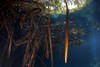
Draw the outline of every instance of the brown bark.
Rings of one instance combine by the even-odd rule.
[[[67,63],[68,50],[68,32],[69,34],[68,30],[69,18],[69,11],[67,3],[66,4],[66,27],[65,40],[65,63]]]

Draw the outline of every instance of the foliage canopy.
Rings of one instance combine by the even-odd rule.
[[[66,12],[66,8],[64,0],[33,0],[35,1],[39,1],[37,2],[43,3],[43,6],[44,4],[47,10],[48,8],[47,6],[49,5],[49,9],[51,14],[65,14]],[[87,4],[93,0],[66,0],[68,4],[68,8],[70,9],[70,12],[72,12],[76,10],[78,10],[83,7]]]

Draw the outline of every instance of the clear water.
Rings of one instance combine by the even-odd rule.
[[[86,40],[83,45],[79,48],[77,47],[72,48],[74,49],[69,48],[68,55],[68,64],[65,64],[63,59],[63,61],[59,60],[61,59],[55,55],[54,60],[54,67],[100,67],[100,31],[93,30],[91,31],[90,31],[89,35],[86,39]]]
[[[100,19],[99,19],[100,17],[99,12],[100,14],[100,9],[98,9],[100,2],[99,0],[94,0],[90,3],[86,5],[88,6],[86,6],[82,9],[78,11],[77,11],[74,13],[69,17],[74,18],[76,18],[78,22],[78,25],[81,26],[84,22],[81,21],[86,21],[86,22],[89,28],[90,27],[91,29],[89,30],[88,37],[87,35],[84,42],[83,42],[81,47],[80,48],[75,46],[73,48],[69,47],[68,52],[68,62],[66,65],[64,62],[64,58],[62,61],[60,58],[57,54],[56,52],[54,55],[54,67],[100,67],[100,30],[92,29],[94,26],[95,28],[95,23],[98,22],[98,26],[100,27]],[[47,67],[50,67],[50,64],[48,64]],[[73,16],[72,16],[73,14],[75,15]],[[86,19],[83,19],[84,17]],[[82,16],[83,18],[81,18]]]

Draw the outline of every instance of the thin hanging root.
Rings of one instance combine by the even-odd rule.
[[[65,44],[65,63],[67,63],[67,59],[68,49],[68,21],[67,19],[66,28],[66,33]]]
[[[4,21],[6,29],[8,33],[8,38],[10,39],[9,44],[8,52],[8,56],[10,56],[11,51],[12,41],[13,31],[11,32],[8,30],[8,27],[6,22]],[[11,33],[11,35],[9,34]]]
[[[8,56],[10,56],[12,45],[12,41],[14,30],[13,32],[12,30],[11,35],[9,35],[10,41],[9,45]]]
[[[13,32],[10,32],[6,21],[8,20],[5,20],[4,13],[3,11],[2,13],[4,21],[4,24],[6,28],[8,35],[9,40],[10,39],[8,51],[8,55],[9,57],[11,52],[12,40]],[[9,34],[12,33],[12,35]]]
[[[8,56],[10,56],[11,50],[12,42],[12,38],[10,38],[9,48],[8,52]]]
[[[67,63],[68,50],[68,29],[69,17],[69,10],[67,6],[67,2],[66,5],[67,9],[66,7],[67,11],[66,9],[67,13],[66,11],[66,28],[65,41],[65,63]]]
[[[48,60],[49,56],[48,44],[47,36],[45,36],[45,40],[46,48],[46,56]]]
[[[68,34],[66,32],[66,37],[65,41],[66,39],[65,46],[65,63],[67,63],[67,59],[68,51]]]
[[[25,14],[22,19],[20,23],[20,27],[22,30],[23,24],[26,18],[26,14]]]
[[[16,46],[19,46],[24,44],[28,42],[26,39],[25,41],[24,41],[17,43],[14,41],[13,41]]]
[[[31,64],[35,57],[35,52],[37,47],[38,48],[40,46],[40,42],[41,42],[43,37],[41,36],[40,35],[40,40],[37,42],[36,40],[35,46],[34,46],[32,54],[29,62],[28,67],[31,67]]]
[[[45,67],[47,67],[43,60],[38,56],[37,56],[39,60],[43,63]]]
[[[50,27],[50,14],[49,16],[49,37],[50,47],[51,57],[51,61],[52,67],[53,67],[53,57],[52,46],[51,34]]]
[[[24,56],[23,61],[22,67],[24,67],[26,64],[29,58],[29,52],[30,44],[30,40],[28,40],[27,45],[26,47]]]

